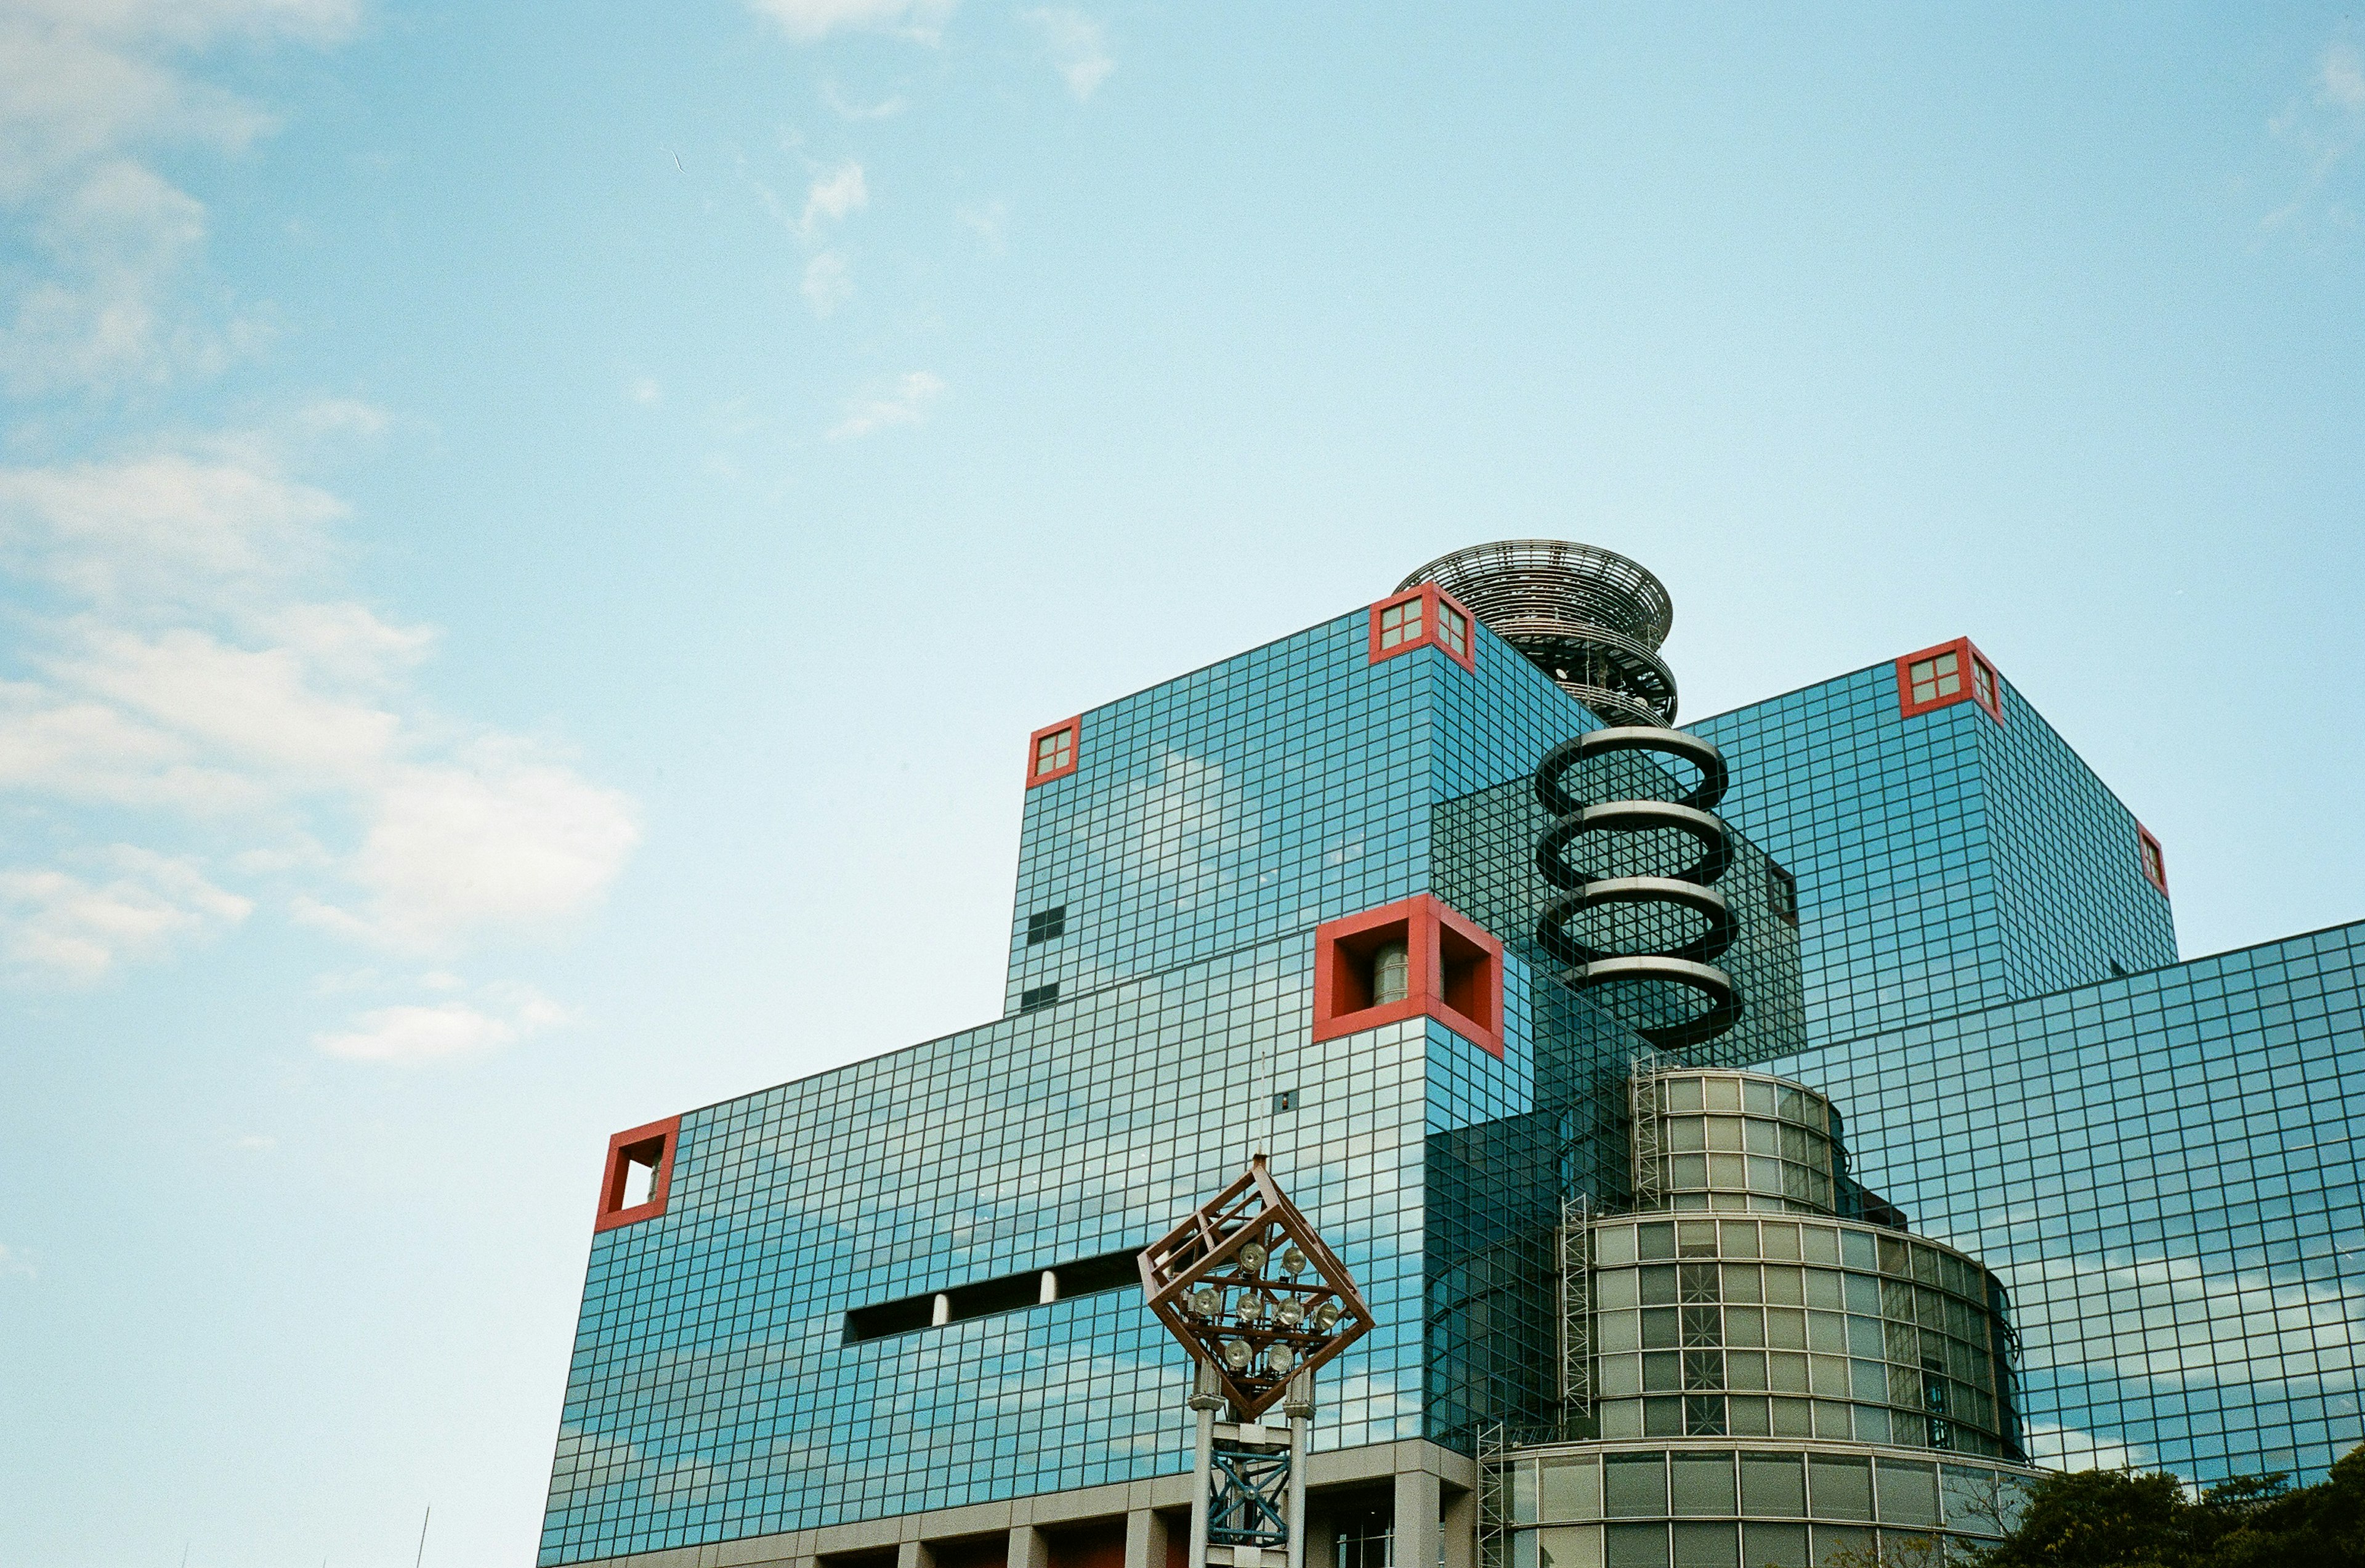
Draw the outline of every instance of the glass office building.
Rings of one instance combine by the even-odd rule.
[[[1321,1376],[1313,1473],[1317,1551],[1345,1564],[1474,1562],[1485,1518],[1501,1550],[1575,1562],[1688,1562],[1713,1537],[1794,1556],[1889,1529],[1965,1532],[1996,1464],[2135,1461],[2203,1479],[2245,1470],[2317,1471],[2359,1438],[2365,1255],[2351,1116],[2360,1096],[2359,927],[2177,965],[2161,847],[1965,640],[1694,725],[1730,764],[1714,965],[1735,992],[1730,1029],[1671,1046],[1700,996],[1640,981],[1583,986],[1537,926],[1557,892],[1537,870],[1539,763],[1585,733],[1674,718],[1664,588],[1618,556],[1552,545],[1616,589],[1585,637],[1523,619],[1498,556],[1433,564],[1377,603],[1039,731],[1030,738],[1003,1015],[970,1030],[619,1133],[607,1154],[539,1561],[829,1564],[835,1568],[1152,1568],[1179,1554],[1191,1463],[1185,1358],[1144,1309],[1131,1254],[1225,1184],[1256,1150],[1354,1271],[1378,1327]],[[1675,1346],[1676,1389],[1643,1347],[1644,1230],[1708,1189],[1635,1161],[1637,1063],[1649,1078],[1772,1094],[1769,1208],[1719,1214],[1716,1301],[1721,1345]],[[1878,1311],[1842,1361],[1847,1390],[1680,1386],[1687,1350],[1743,1378],[1783,1348],[1730,1341],[1789,1287],[1780,1226],[1828,1233],[1839,1295],[1928,1291],[1946,1414]],[[1572,797],[1679,802],[1698,780],[1684,760],[1614,752],[1571,768]],[[1577,935],[1698,946],[1684,911],[1620,906]],[[1681,871],[1682,834],[1628,833],[1596,878]],[[1837,1106],[1819,1189],[1804,1118],[1783,1121],[1772,1074]],[[2018,1371],[1971,1363],[1972,1318],[2009,1299]],[[1609,1459],[1625,1498],[1663,1464],[1664,1515],[1609,1514]],[[1571,1226],[1615,1239],[1571,1300]],[[1397,991],[1373,989],[1381,953],[1408,954]],[[1572,1391],[1570,1325],[1592,1337]]]

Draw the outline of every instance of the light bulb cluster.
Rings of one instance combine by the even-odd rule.
[[[1244,1173],[1141,1253],[1140,1261],[1149,1308],[1217,1385],[1206,1394],[1229,1405],[1239,1421],[1253,1421],[1372,1328],[1372,1315],[1345,1264],[1329,1251],[1303,1213],[1288,1201],[1260,1155]]]
[[[1246,1241],[1231,1255],[1229,1270],[1192,1291],[1186,1301],[1191,1316],[1213,1327],[1233,1322],[1248,1333],[1216,1339],[1216,1353],[1233,1374],[1260,1381],[1287,1379],[1314,1347],[1335,1331],[1347,1312],[1300,1248],[1283,1239],[1279,1255],[1260,1240]],[[1278,1272],[1278,1280],[1266,1274],[1269,1264]]]

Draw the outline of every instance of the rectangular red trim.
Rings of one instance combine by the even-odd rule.
[[[1079,765],[1081,754],[1081,719],[1080,715],[1035,731],[1029,737],[1026,757],[1026,787],[1030,789],[1073,773]],[[1068,732],[1064,763],[1054,760],[1048,767],[1039,767],[1043,760],[1041,749],[1044,739]]]
[[[1968,700],[1999,723],[2003,722],[2001,678],[1994,666],[1966,636],[1900,657],[1895,665],[1901,717],[1911,718]],[[1933,671],[1932,679],[1920,684],[1933,689],[1917,699],[1911,672],[1914,666],[1926,661],[1935,664],[1945,655],[1954,655],[1952,668]]]
[[[2164,854],[2159,840],[2139,823],[2137,823],[2139,867],[2147,881],[2165,896],[2169,892],[2165,872]]]
[[[1316,935],[1312,1039],[1318,1042],[1416,1017],[1431,1017],[1499,1059],[1502,1056],[1502,944],[1494,936],[1431,895],[1421,895],[1318,925]],[[1372,1004],[1366,969],[1371,953],[1384,942],[1405,940],[1410,963],[1406,998],[1381,1006]]]
[[[1427,646],[1433,646],[1474,674],[1476,620],[1462,603],[1431,584],[1424,584],[1373,604],[1369,613],[1367,664],[1373,664]],[[1383,647],[1383,622],[1386,612],[1417,600],[1420,607],[1420,629],[1418,634]],[[1462,646],[1458,652],[1443,636],[1442,609],[1451,609],[1460,619]]]
[[[661,1215],[666,1210],[682,1118],[677,1115],[616,1134],[611,1137],[603,1171],[594,1234]],[[654,1164],[649,1198],[635,1206],[624,1207],[623,1202],[629,1166],[634,1163]]]

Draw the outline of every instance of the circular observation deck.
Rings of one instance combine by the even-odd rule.
[[[1664,586],[1645,567],[1616,552],[1573,542],[1530,539],[1503,541],[1464,547],[1431,561],[1407,576],[1395,591],[1434,582],[1609,724],[1671,725],[1676,711],[1676,680],[1657,652],[1673,623],[1672,601]]]

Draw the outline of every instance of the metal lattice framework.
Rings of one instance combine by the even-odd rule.
[[[1239,1421],[1250,1421],[1283,1396],[1294,1375],[1316,1371],[1372,1328],[1373,1316],[1348,1271],[1275,1183],[1261,1154],[1242,1176],[1138,1256],[1149,1306],[1199,1362],[1209,1368]]]
[[[1216,1545],[1285,1546],[1289,1538],[1289,1495],[1291,1459],[1288,1450],[1219,1443],[1212,1450],[1213,1485],[1209,1501],[1209,1541]]]
[[[1512,1514],[1508,1494],[1508,1458],[1512,1445],[1507,1428],[1499,1423],[1484,1428],[1477,1433],[1476,1467],[1479,1498],[1478,1519],[1478,1558],[1480,1568],[1510,1568],[1509,1537]]]
[[[1635,1205],[1639,1209],[1655,1209],[1664,1205],[1665,1195],[1657,1075],[1649,1065],[1638,1059],[1631,1082],[1630,1105]]]
[[[1546,671],[1562,688],[1611,723],[1668,725],[1677,711],[1676,679],[1657,652],[1673,623],[1672,601],[1664,585],[1642,566],[1615,552],[1573,542],[1523,538],[1469,546],[1433,560],[1407,577],[1397,592],[1431,581],[1463,604],[1478,620]]]
[[[1594,1400],[1593,1313],[1590,1252],[1591,1233],[1589,1205],[1583,1195],[1565,1201],[1559,1233],[1561,1393],[1564,1417],[1581,1417],[1592,1413]]]

